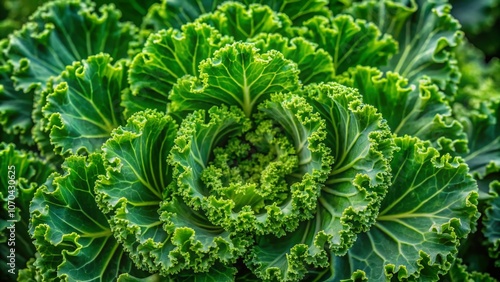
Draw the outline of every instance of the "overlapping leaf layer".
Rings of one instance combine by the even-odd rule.
[[[20,251],[18,279],[44,281],[358,281],[496,279],[495,274],[481,273],[468,260],[467,236],[484,236],[486,255],[498,267],[500,207],[499,62],[483,63],[481,56],[463,41],[459,23],[450,13],[451,6],[444,0],[381,1],[291,0],[253,1],[122,1],[98,8],[89,0],[55,1],[42,5],[22,28],[0,41],[0,152],[2,168],[15,168],[19,176],[10,182],[2,176],[0,199],[5,214],[15,206],[13,219],[20,233],[16,240]],[[8,237],[1,236],[2,259],[6,257]],[[8,230],[7,218],[0,229]]]

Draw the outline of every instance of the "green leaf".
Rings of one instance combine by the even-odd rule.
[[[147,15],[149,8],[154,4],[158,2],[157,0],[116,0],[112,2],[121,13],[122,15],[122,20],[127,21],[132,21],[135,25],[139,26],[143,23],[143,18]],[[99,6],[109,4],[111,1],[103,0],[96,0],[92,2],[94,2]]]
[[[408,84],[408,80],[393,72],[383,73],[377,69],[358,66],[348,71],[341,77],[335,78],[338,82],[344,85],[357,88],[363,96],[363,101],[376,107],[381,113],[394,133],[400,136],[408,135],[429,141],[442,152],[465,152],[467,139],[460,123],[451,116],[451,109],[448,104],[443,93],[427,77],[423,77],[417,84]]]
[[[351,232],[357,233],[366,230],[374,221],[380,201],[385,193],[390,182],[390,169],[389,165],[394,148],[393,138],[385,121],[375,108],[362,102],[359,93],[350,88],[331,83],[306,88],[307,94],[312,101],[313,108],[326,120],[327,136],[325,140],[326,147],[331,148],[334,161],[331,172],[322,189],[322,194],[319,200],[319,210],[315,213],[321,220],[323,229],[334,236],[330,246],[335,253],[344,253],[352,242]]]
[[[469,173],[467,165],[459,158],[453,158],[448,155],[441,155],[427,143],[412,137],[399,137],[394,140],[401,149],[395,153],[391,163],[393,178],[393,183],[383,201],[376,222],[368,232],[359,235],[357,241],[344,257],[335,257],[333,260],[335,280],[350,278],[353,272],[358,270],[363,272],[369,280],[381,280],[393,278],[429,281],[438,279],[438,275],[447,272],[455,258],[459,241],[475,229],[475,223],[479,215],[477,211],[477,185]]]
[[[318,114],[325,122],[327,132],[324,141],[334,159],[330,172],[320,191],[313,217],[301,223],[297,229],[280,238],[272,236],[259,236],[248,261],[249,267],[262,279],[285,281],[293,281],[304,278],[310,267],[326,267],[328,263],[327,250],[339,255],[344,254],[354,243],[357,233],[368,230],[375,220],[380,202],[385,194],[390,181],[389,164],[394,148],[391,134],[381,116],[372,106],[362,104],[360,95],[354,90],[337,84],[321,84],[306,87],[304,93],[312,107],[311,112]],[[304,112],[309,110],[303,106]]]
[[[46,104],[42,109],[44,117],[48,121],[45,130],[50,132],[50,141],[61,155],[71,154],[88,153],[99,151],[101,146],[110,136],[112,130],[124,122],[123,111],[119,105],[121,92],[129,86],[126,80],[127,66],[123,60],[112,65],[110,56],[106,54],[98,54],[80,62],[76,62],[67,67],[58,80],[60,82],[52,88],[46,99]]]
[[[470,282],[495,282],[498,281],[486,273],[482,273],[474,271],[469,271],[467,266],[463,263],[461,259],[457,259],[449,271],[439,280],[445,282],[461,282],[465,281]]]
[[[327,149],[323,143],[326,135],[324,124],[318,114],[312,114],[312,108],[305,99],[291,94],[276,95],[259,106],[259,113],[263,114],[256,118],[256,127],[249,130],[243,127],[244,136],[218,136],[224,143],[214,143],[208,148],[202,144],[207,141],[202,127],[192,133],[191,153],[197,147],[204,146],[214,160],[209,162],[204,158],[193,155],[189,158],[202,160],[206,164],[200,172],[194,171],[191,175],[187,174],[183,182],[198,183],[200,178],[205,185],[198,190],[207,191],[201,202],[202,206],[211,222],[233,232],[245,233],[249,232],[260,235],[272,233],[281,236],[296,229],[300,221],[311,218],[315,209],[321,185],[329,171],[332,160]],[[218,124],[215,120],[210,126],[218,129]]]
[[[214,57],[206,59],[200,63],[200,73],[199,78],[190,76],[182,77],[174,87],[170,96],[171,102],[170,109],[173,114],[181,116],[198,109],[208,109],[213,106],[223,105],[240,107],[248,118],[256,110],[256,106],[261,102],[269,98],[272,93],[293,91],[299,88],[298,76],[299,72],[297,69],[296,64],[284,58],[282,54],[275,50],[261,54],[253,44],[237,42],[221,48],[214,53]]]
[[[172,151],[171,162],[175,167],[175,177],[178,183],[178,193],[183,196],[188,205],[197,210],[201,207],[202,199],[209,196],[209,189],[200,181],[203,172],[213,154],[213,149],[217,147],[222,141],[242,134],[250,128],[250,120],[244,115],[240,109],[232,108],[229,111],[226,106],[221,108],[213,107],[207,112],[203,110],[196,111],[186,117],[182,123]]]
[[[166,110],[168,102],[168,95],[178,79],[186,75],[196,76],[199,75],[199,63],[203,60],[213,56],[214,52],[232,40],[223,36],[215,29],[205,24],[191,23],[183,26],[181,31],[173,29],[163,30],[153,34],[149,37],[142,52],[136,55],[130,68],[129,77],[131,92],[125,92],[123,103],[127,110],[127,116],[139,111],[150,108],[157,109],[162,111]]]
[[[31,115],[32,120],[35,121],[34,125],[31,131],[32,135],[37,147],[37,149],[40,153],[48,162],[53,163],[56,167],[60,167],[64,160],[63,156],[55,152],[54,146],[51,142],[50,137],[50,132],[46,130],[47,125],[49,124],[49,120],[46,119],[43,113],[43,108],[46,103],[47,97],[53,90],[56,83],[55,78],[52,78],[47,82],[46,89],[39,91],[35,91],[34,98],[35,103]]]
[[[187,23],[192,22],[199,17],[211,12],[214,12],[218,7],[227,4],[223,1],[217,0],[162,0],[161,2],[152,6],[144,20],[146,26],[155,31],[171,28],[178,28]],[[300,24],[305,20],[317,15],[329,17],[331,13],[326,6],[327,0],[313,0],[304,2],[299,0],[239,0],[231,2],[238,2],[248,6],[255,4],[265,5],[270,7],[271,9],[284,15],[288,15],[294,24]]]
[[[3,52],[0,52],[0,130],[3,132],[0,141],[7,141],[5,135],[19,135],[22,142],[28,144],[33,144],[32,138],[30,135],[33,122],[30,115],[33,107],[33,93],[24,93],[15,89],[13,82],[10,77],[13,71],[12,65],[8,63],[8,59]],[[8,40],[0,40],[0,49],[3,50],[8,46]]]
[[[161,0],[160,3],[155,4],[149,9],[148,13],[143,22],[145,23],[147,27],[156,32],[163,29],[175,28],[178,29],[184,25],[193,21],[203,14],[216,10],[217,6],[223,2],[223,1],[218,0]]]
[[[397,52],[397,44],[390,36],[382,35],[380,31],[375,24],[346,15],[338,15],[330,21],[327,18],[318,16],[304,22],[304,26],[308,29],[303,36],[307,39],[317,44],[321,48],[328,52],[333,59],[334,68],[337,75],[343,73],[349,68],[359,65],[370,66],[381,66],[386,64],[389,58]]]
[[[71,156],[67,158],[63,166],[64,171],[63,175],[55,173],[48,178],[46,184],[37,190],[30,207],[31,217],[30,232],[35,240],[35,245],[40,255],[35,264],[39,270],[44,280],[58,278],[73,281],[90,281],[113,280],[121,273],[131,273],[142,274],[136,270],[132,262],[114,237],[109,225],[107,217],[99,210],[95,201],[94,185],[99,176],[106,172],[101,155],[92,154],[87,157]]]
[[[42,280],[42,279],[37,270],[34,264],[36,260],[33,256],[27,263],[27,267],[23,269],[19,269],[18,275],[17,277],[17,281],[37,282]],[[36,253],[37,257],[39,257],[38,253],[37,255]]]
[[[457,104],[455,110],[463,125],[468,137],[469,151],[463,156],[473,173],[481,179],[488,174],[488,170],[496,168],[500,168],[500,122],[498,122],[500,115],[500,100],[489,103],[481,103],[480,108],[476,109],[467,109]]]
[[[452,95],[456,93],[460,76],[454,56],[454,48],[460,43],[463,36],[459,22],[450,15],[451,7],[446,0],[422,0],[400,1],[386,0],[382,1],[364,1],[354,4],[344,12],[351,14],[356,18],[365,19],[376,24],[382,32],[393,36],[399,42],[399,52],[391,58],[388,65],[382,70],[395,72],[408,79],[409,84],[416,84],[424,76],[430,77],[432,82],[447,94]]]
[[[322,49],[317,48],[316,44],[309,41],[302,37],[296,37],[289,39],[279,34],[261,34],[248,40],[253,43],[263,52],[267,52],[274,49],[282,53],[285,58],[296,63],[300,71],[299,76],[301,83],[305,85],[313,83],[320,83],[332,80],[335,73],[335,70],[332,58],[327,52]]]
[[[236,41],[244,41],[263,33],[279,33],[288,36],[293,36],[294,32],[291,27],[292,23],[287,15],[275,13],[269,6],[256,4],[252,4],[248,6],[235,2],[227,2],[218,6],[217,10],[212,13],[205,14],[199,17],[195,22],[205,23],[216,28],[221,34],[232,37]]]
[[[119,23],[120,12],[111,6],[102,6],[98,12],[94,11],[94,5],[89,2],[76,0],[66,1],[61,0],[48,3],[40,7],[32,16],[27,24],[20,30],[14,32],[10,38],[10,44],[7,50],[7,55],[14,67],[14,79],[16,88],[21,89],[26,92],[31,89],[44,88],[47,81],[51,76],[57,76],[68,66],[76,61],[80,61],[101,52],[107,53],[116,60],[124,58],[128,58],[130,49],[136,39],[137,28],[130,23]]]
[[[314,220],[303,222],[296,231],[289,233],[283,237],[277,238],[273,236],[261,236],[257,238],[255,247],[251,251],[246,262],[249,268],[258,276],[260,280],[271,281],[299,281],[303,279],[308,270],[308,266],[328,267],[328,262],[324,248],[327,243],[328,237],[324,232],[315,233],[316,229]]]
[[[180,272],[208,272],[216,260],[229,261],[234,259],[234,253],[241,253],[240,241],[234,240],[230,234],[219,227],[210,225],[204,216],[193,211],[181,199],[172,195],[176,184],[172,175],[172,168],[167,161],[177,133],[177,126],[170,116],[152,110],[142,111],[130,117],[126,126],[117,128],[103,147],[104,155],[109,163],[106,176],[97,183],[98,201],[102,209],[110,215],[112,231],[138,266],[151,272],[157,272],[164,277]]]
[[[251,3],[257,3],[262,5],[266,5],[272,8],[273,10],[286,15],[290,17],[294,25],[300,25],[305,21],[315,16],[319,16],[330,17],[331,13],[327,7],[328,1],[324,0],[312,0],[308,1],[294,0],[242,0],[247,6]]]
[[[96,186],[97,200],[102,210],[111,216],[111,226],[115,235],[127,251],[131,253],[131,257],[138,266],[153,271],[154,255],[147,247],[155,246],[160,249],[163,242],[168,240],[168,235],[162,227],[158,214],[158,210],[163,199],[162,195],[172,181],[172,170],[167,163],[167,156],[172,146],[177,127],[170,117],[158,112],[148,110],[144,112],[139,112],[130,117],[126,126],[120,127],[113,131],[112,136],[103,146],[103,154],[108,163],[106,177],[101,179]]]
[[[1,262],[0,269],[5,276],[10,278],[14,281],[15,276],[8,274],[10,259],[6,256],[10,255],[10,248],[15,249],[15,269],[17,274],[18,269],[26,267],[29,259],[34,257],[35,251],[33,244],[28,231],[29,217],[30,217],[29,208],[30,202],[38,186],[42,184],[50,173],[54,171],[54,168],[34,153],[16,149],[15,144],[0,143],[0,166],[2,173],[0,176],[0,207],[1,211],[0,236],[0,244]]]
[[[488,241],[489,251],[490,257],[495,260],[495,266],[500,268],[500,180],[497,179],[490,184],[490,191],[491,199],[488,201],[488,205],[485,211],[485,218],[483,219],[484,227],[483,231],[485,236]]]
[[[459,87],[454,102],[462,104],[465,107],[469,109],[479,109],[482,102],[488,103],[492,100],[496,100],[500,99],[500,77],[497,75],[500,71],[500,59],[496,58],[491,59],[488,63],[483,52],[475,47],[469,42],[465,41],[457,49],[457,61],[461,76]]]

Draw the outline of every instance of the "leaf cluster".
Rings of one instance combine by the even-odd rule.
[[[480,27],[492,25],[498,15],[492,12],[480,22],[479,13],[494,1],[463,4],[459,1],[433,0],[355,0],[349,1],[245,0],[237,1],[201,0],[123,1],[57,0],[38,5],[15,6],[13,1],[0,1],[6,9],[0,16],[0,144],[2,220],[0,242],[2,273],[8,273],[9,223],[16,223],[16,260],[18,271],[6,279],[25,281],[496,281],[500,264],[500,64],[490,49],[478,50],[472,36]],[[461,12],[468,4],[475,17],[466,19]],[[3,168],[17,171],[12,180]]]

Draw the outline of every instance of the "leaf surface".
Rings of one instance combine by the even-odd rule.
[[[477,185],[469,174],[467,165],[459,158],[452,158],[448,155],[440,156],[437,151],[424,142],[412,137],[399,137],[394,140],[401,149],[395,153],[391,164],[393,176],[393,183],[382,203],[375,223],[369,231],[360,235],[345,257],[334,257],[332,263],[335,267],[335,280],[348,278],[356,271],[362,271],[368,280],[389,279],[393,276],[398,279],[436,280],[439,275],[447,272],[457,253],[460,238],[466,237],[475,227],[475,223],[479,215],[477,211]]]
[[[125,61],[120,61],[112,66],[110,56],[105,54],[98,54],[80,62],[76,62],[66,68],[59,78],[59,83],[49,90],[46,100],[46,104],[41,111],[48,122],[44,130],[50,131],[50,140],[60,154],[78,154],[84,152],[90,153],[100,151],[101,146],[110,136],[113,129],[125,122],[122,109],[119,105],[121,92],[128,87],[126,76],[127,67]]]
[[[30,233],[35,240],[35,245],[40,256],[35,263],[43,279],[64,279],[82,281],[94,281],[113,280],[121,273],[131,273],[142,274],[134,266],[128,255],[113,236],[106,216],[99,210],[95,201],[94,185],[99,176],[106,172],[100,155],[92,154],[87,157],[73,156],[67,158],[64,164],[64,174],[53,173],[47,180],[46,184],[37,190],[30,207],[31,219]]]

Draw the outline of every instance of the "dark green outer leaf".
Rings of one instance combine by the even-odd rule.
[[[450,15],[451,6],[444,0],[422,0],[400,1],[386,0],[382,1],[364,1],[356,3],[344,11],[358,18],[367,20],[377,24],[382,32],[392,35],[399,43],[399,52],[393,57],[383,71],[393,71],[406,78],[410,84],[416,84],[423,76],[427,76],[447,94],[452,95],[456,93],[459,80],[459,73],[453,53],[454,48],[460,43],[463,36],[459,22]]]
[[[335,257],[332,262],[335,266],[334,279],[337,280],[350,277],[357,270],[362,270],[369,280],[381,280],[394,278],[424,281],[437,280],[438,276],[447,272],[454,260],[457,250],[459,240],[475,229],[475,223],[479,215],[477,211],[477,185],[469,174],[467,165],[459,158],[452,159],[449,155],[440,156],[429,144],[410,137],[399,137],[394,140],[401,149],[395,155],[391,164],[393,172],[393,183],[382,203],[376,223],[369,231],[361,235],[345,257]]]
[[[149,11],[144,21],[146,27],[154,31],[171,28],[179,28],[183,25],[194,20],[203,15],[215,11],[219,5],[225,2],[220,0],[162,0],[160,4],[153,5]],[[294,24],[300,24],[304,21],[316,15],[328,17],[332,13],[326,8],[327,0],[313,0],[304,2],[299,0],[238,0],[232,2],[238,2],[248,6],[252,4],[257,4],[266,5],[275,11],[290,16]]]
[[[80,62],[76,62],[66,68],[58,79],[59,84],[51,89],[46,99],[46,104],[42,109],[44,116],[48,123],[44,129],[50,132],[50,139],[51,143],[61,155],[78,154],[83,152],[90,153],[100,150],[101,146],[110,136],[112,130],[125,122],[123,111],[119,105],[121,92],[129,87],[126,78],[127,66],[123,60],[111,65],[111,57],[105,53],[94,56]]]
[[[455,111],[463,124],[468,137],[469,151],[463,156],[473,173],[477,175],[480,179],[486,176],[489,170],[500,170],[500,121],[500,100],[482,103],[478,109],[467,109],[458,104],[456,106]]]
[[[463,281],[472,282],[496,282],[498,281],[486,273],[482,273],[474,271],[469,271],[466,265],[464,265],[461,259],[457,259],[447,274],[441,277],[440,281],[445,282],[465,282]]]
[[[483,219],[484,227],[483,233],[488,241],[489,253],[491,258],[495,260],[495,265],[497,268],[500,267],[500,179],[497,179],[490,184],[490,192],[491,198],[488,202],[488,206],[485,211],[485,218]]]
[[[33,142],[30,130],[33,125],[30,114],[32,110],[32,93],[24,93],[15,89],[13,82],[10,77],[12,74],[13,69],[11,64],[9,64],[4,52],[0,52],[0,131],[2,134],[0,141],[7,141],[7,138],[3,135],[20,135],[20,140],[24,143],[32,144]],[[4,50],[8,45],[8,40],[0,40],[0,50]]]
[[[30,233],[35,240],[35,245],[40,255],[35,264],[44,280],[58,278],[73,281],[110,281],[116,279],[120,273],[130,273],[143,276],[142,272],[136,270],[128,256],[113,236],[106,216],[99,210],[95,201],[94,185],[99,176],[105,173],[102,156],[93,154],[86,157],[72,156],[67,158],[63,166],[65,172],[63,176],[56,173],[48,178],[46,184],[37,190],[30,207],[31,219]]]
[[[363,101],[376,107],[387,121],[393,133],[399,136],[410,135],[429,141],[441,152],[454,152],[454,154],[467,151],[466,145],[467,139],[461,124],[451,116],[451,109],[448,104],[443,93],[427,77],[423,77],[417,84],[408,84],[408,80],[393,72],[384,73],[374,68],[358,66],[349,70],[335,80],[344,85],[357,88],[363,96]]]
[[[10,38],[10,44],[6,54],[14,66],[14,79],[16,87],[26,92],[30,89],[44,87],[49,77],[59,75],[65,68],[74,62],[83,60],[89,56],[102,52],[107,53],[116,60],[129,57],[129,52],[138,30],[132,24],[119,22],[120,12],[110,6],[104,6],[96,13],[92,4],[77,0],[70,1],[56,1],[47,4],[38,9],[27,24],[20,30],[15,32]],[[80,36],[72,36],[76,33]]]
[[[331,81],[335,73],[335,70],[332,58],[327,52],[322,49],[318,49],[315,44],[302,37],[296,37],[289,39],[279,34],[261,34],[253,38],[249,38],[248,42],[255,43],[257,47],[263,52],[267,52],[274,49],[282,53],[286,59],[290,60],[296,63],[298,68],[300,71],[299,76],[300,82],[304,85],[329,81]]]
[[[28,226],[30,215],[29,210],[29,206],[35,192],[39,185],[43,183],[48,175],[54,171],[53,167],[33,153],[17,150],[14,144],[10,144],[0,143],[0,166],[1,170],[0,181],[0,207],[1,211],[0,236],[0,269],[7,279],[15,280],[15,276],[8,274],[7,270],[10,268],[7,264],[11,246],[15,249],[16,261],[16,272],[26,266],[29,259],[34,257],[35,249],[32,243],[28,230]],[[13,223],[15,226],[15,245],[10,245],[8,240],[10,237],[10,230],[5,229]],[[14,209],[9,208],[13,203]],[[9,217],[11,212],[14,217]],[[14,187],[14,191],[13,189],[8,187]],[[15,199],[11,198],[15,195]]]
[[[116,7],[121,12],[123,21],[129,21],[133,22],[136,26],[140,26],[143,22],[143,18],[147,15],[149,8],[154,4],[158,2],[157,0],[116,0],[112,1],[106,0],[93,0],[99,6],[109,4],[111,1]]]

